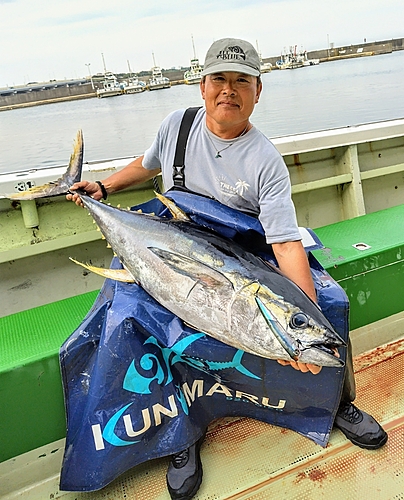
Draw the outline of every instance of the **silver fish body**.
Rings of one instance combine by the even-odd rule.
[[[119,259],[133,277],[153,298],[192,327],[232,346],[253,354],[272,359],[297,360],[322,366],[340,367],[344,364],[335,354],[335,348],[345,346],[344,342],[318,308],[301,289],[271,266],[233,242],[190,222],[177,221],[118,209],[96,201],[83,194],[82,200]]]

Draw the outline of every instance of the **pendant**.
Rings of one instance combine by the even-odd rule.
[[[216,156],[214,157],[217,158],[222,158],[222,155],[221,157],[220,152],[217,152]]]

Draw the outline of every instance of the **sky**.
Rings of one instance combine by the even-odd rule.
[[[84,77],[104,71],[103,56],[107,71],[119,73],[128,71],[128,62],[133,73],[150,69],[155,64],[165,69],[188,66],[194,54],[193,46],[202,65],[207,50],[213,41],[225,37],[245,38],[259,49],[263,58],[280,55],[284,48],[295,45],[308,50],[323,49],[333,42],[335,47],[363,42],[404,37],[404,0],[204,0],[118,0],[0,0],[0,87],[22,85],[33,81],[44,82],[53,79],[60,80]]]

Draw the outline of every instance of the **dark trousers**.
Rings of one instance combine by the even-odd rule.
[[[341,398],[341,403],[351,402],[355,400],[356,394],[356,386],[355,382],[353,365],[351,340],[348,341],[347,351],[346,368],[343,386]]]

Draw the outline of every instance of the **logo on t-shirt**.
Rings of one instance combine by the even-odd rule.
[[[247,192],[250,186],[246,181],[241,181],[243,180],[238,179],[234,186],[228,184],[224,178],[220,179],[220,177],[218,180],[220,188],[220,191],[224,194],[234,196],[239,196],[243,198],[244,193]]]

